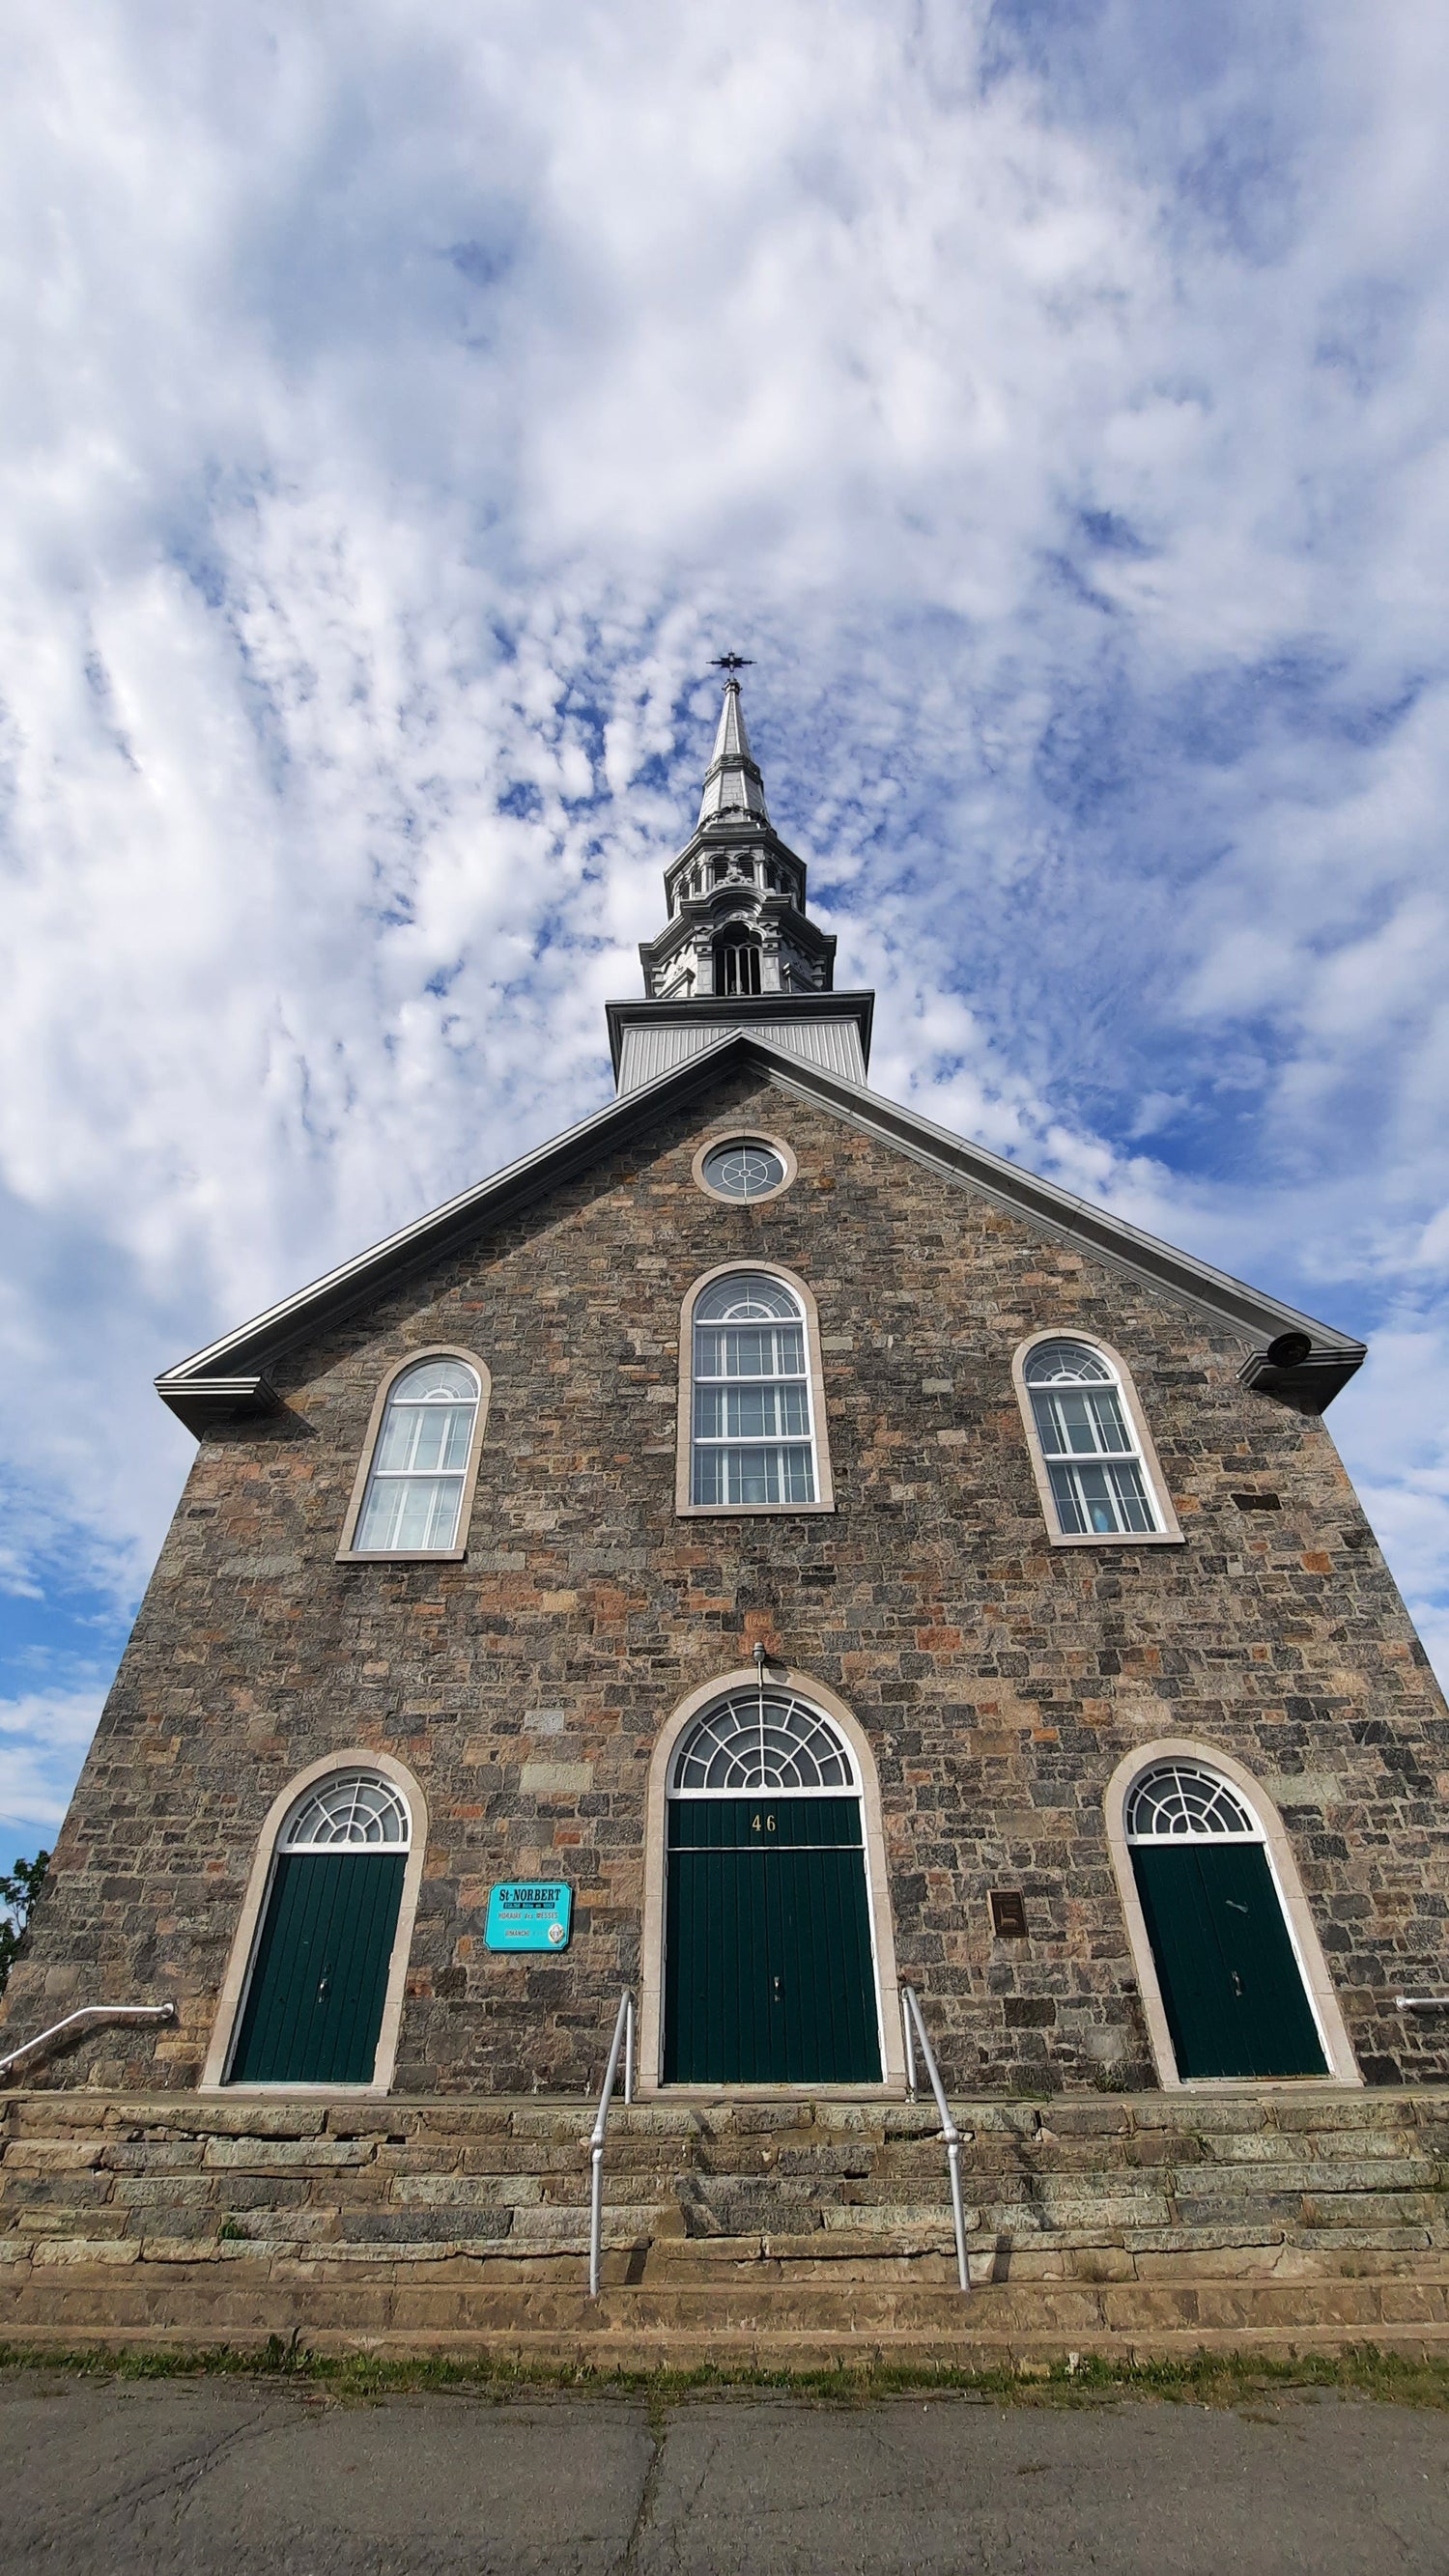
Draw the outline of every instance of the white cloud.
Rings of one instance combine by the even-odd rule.
[[[92,1736],[104,1696],[100,1689],[40,1691],[0,1700],[0,1829],[18,1841],[34,1844],[38,1834],[53,1833],[63,1816],[74,1778]],[[0,1867],[9,1868],[11,1856],[0,1846]]]
[[[1444,203],[1437,152],[1449,36],[1428,11],[1379,24],[1338,0],[1296,31],[1232,7],[1195,27],[1129,0],[1069,9],[886,10],[742,0],[726,22],[682,12],[366,0],[283,19],[263,5],[165,23],[103,1],[83,17],[29,9],[8,102],[0,299],[13,394],[0,430],[0,744],[8,801],[1,865],[0,1180],[14,1250],[0,1322],[8,1454],[33,1503],[12,1520],[10,1581],[38,1583],[57,1552],[124,1592],[156,1543],[187,1449],[147,1388],[155,1369],[603,1097],[602,998],[628,989],[708,747],[710,652],[752,650],[751,713],[780,825],[808,853],[846,980],[877,981],[881,1086],[1340,1321],[1444,1328],[1432,1290],[1449,1196],[1442,823],[1446,800]],[[1382,1457],[1367,1396],[1341,1404],[1345,1450],[1396,1502],[1389,1547],[1419,1601],[1438,1600],[1439,1469]]]

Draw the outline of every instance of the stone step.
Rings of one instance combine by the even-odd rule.
[[[253,2340],[295,2330],[319,2348],[363,2340],[369,2349],[448,2349],[602,2364],[631,2356],[637,2364],[758,2361],[776,2355],[859,2363],[877,2352],[984,2368],[990,2356],[1102,2352],[1120,2355],[1242,2346],[1329,2349],[1365,2339],[1424,2352],[1449,2350],[1449,2282],[1183,2279],[1153,2283],[1013,2282],[984,2284],[965,2297],[950,2283],[772,2282],[609,2283],[595,2303],[578,2283],[404,2279],[390,2283],[343,2279],[242,2281],[235,2267],[199,2279],[176,2266],[159,2286],[137,2277],[143,2266],[97,2282],[73,2266],[59,2296],[32,2315],[24,2303],[7,2308],[4,2331],[14,2340],[62,2343],[97,2335],[96,2297],[104,2299],[103,2339]]]
[[[13,2340],[243,2340],[299,2330],[309,2340],[515,2352],[562,2360],[847,2359],[868,2348],[921,2358],[1189,2347],[1204,2343],[1443,2342],[1449,2294],[1449,2090],[1348,2095],[1299,2086],[1238,2093],[959,2104],[973,2295],[957,2290],[945,2158],[934,2108],[897,2103],[707,2100],[616,2107],[605,2156],[604,2300],[586,2301],[589,2104],[554,2099],[325,2103],[313,2097],[13,2095],[0,2100],[0,2332]]]

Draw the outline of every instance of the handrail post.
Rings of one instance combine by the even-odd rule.
[[[938,2065],[925,2026],[918,1999],[912,1986],[903,1983],[900,1992],[907,2039],[909,2073],[914,2078],[914,2052],[912,2038],[918,2043],[937,2106],[941,2124],[941,2138],[946,2147],[959,2285],[963,2293],[971,2291],[960,2170],[961,2138],[948,2104]]]
[[[602,2179],[603,2145],[600,2141],[591,2147],[591,2196],[589,2297],[598,2298],[600,2287],[602,2216]]]
[[[600,2286],[602,2242],[602,2189],[604,2148],[609,2106],[618,2072],[621,2049],[625,2050],[625,2101],[632,2101],[633,2075],[634,2005],[631,1991],[626,1988],[620,2000],[599,2101],[599,2106],[589,2143],[591,2159],[589,2296],[598,2297]]]
[[[917,2098],[917,2077],[916,2054],[910,2009],[906,1998],[907,1990],[903,1989],[900,1998],[903,2024],[907,2091],[908,2100],[914,2102]]]

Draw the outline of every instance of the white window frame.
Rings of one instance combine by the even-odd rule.
[[[798,1174],[798,1161],[792,1149],[784,1140],[761,1130],[731,1126],[708,1138],[696,1151],[691,1164],[692,1177],[703,1194],[720,1205],[752,1209],[767,1205],[790,1189]],[[770,1189],[747,1197],[732,1196],[718,1189],[706,1173],[708,1159],[724,1147],[752,1145],[768,1150],[781,1162],[783,1178]],[[758,1269],[768,1265],[754,1264]]]
[[[466,1557],[470,1524],[491,1395],[491,1374],[475,1352],[456,1346],[427,1346],[407,1353],[394,1364],[377,1389],[335,1561],[363,1565],[460,1562]],[[447,1549],[360,1549],[355,1542],[372,1476],[373,1467],[388,1409],[397,1381],[421,1363],[442,1358],[464,1364],[478,1380],[479,1394],[467,1461],[464,1469],[455,1542]]]
[[[1160,2085],[1169,2090],[1271,2089],[1287,2085],[1361,2087],[1363,2083],[1288,1836],[1278,1811],[1251,1773],[1232,1756],[1193,1739],[1165,1738],[1143,1745],[1124,1757],[1110,1779],[1106,1797],[1106,1828],[1149,2042]],[[1264,1848],[1292,1947],[1327,2062],[1327,2074],[1275,2078],[1213,2077],[1185,2078],[1179,2073],[1153,1950],[1138,1890],[1126,1820],[1133,1792],[1148,1772],[1173,1763],[1219,1775],[1241,1800],[1254,1822],[1254,1834],[1230,1837],[1237,1842],[1256,1841]],[[1205,1845],[1231,1838],[1205,1834],[1190,1839]],[[1161,1837],[1168,1843],[1191,1838]]]
[[[1118,1352],[1095,1333],[1065,1321],[1033,1333],[1018,1346],[1013,1356],[1012,1372],[1042,1512],[1052,1546],[1097,1548],[1182,1546],[1185,1542],[1130,1370]],[[1089,1350],[1109,1368],[1135,1444],[1135,1458],[1158,1526],[1148,1531],[1076,1532],[1063,1528],[1050,1475],[1050,1464],[1043,1450],[1026,1372],[1031,1355],[1044,1344],[1059,1341],[1074,1342]]]
[[[797,1274],[769,1261],[741,1258],[717,1266],[693,1282],[682,1303],[680,1333],[676,1514],[682,1517],[742,1517],[832,1514],[836,1508],[827,1434],[818,1314],[813,1294]],[[784,1286],[799,1303],[805,1336],[807,1398],[817,1495],[813,1501],[696,1503],[693,1499],[695,1310],[700,1296],[723,1278],[752,1275],[764,1276]]]
[[[256,1841],[237,1926],[227,1964],[199,2089],[237,2099],[280,2093],[348,2099],[389,2093],[394,2075],[410,1955],[428,1837],[428,1809],[417,1778],[392,1756],[358,1745],[327,1754],[293,1777],[273,1802]],[[407,1813],[409,1832],[402,1889],[372,2075],[364,2084],[228,2084],[225,2080],[241,2024],[259,1937],[287,1827],[312,1794],[329,1780],[358,1772],[375,1773],[396,1791]],[[402,1845],[374,1847],[402,1851]]]

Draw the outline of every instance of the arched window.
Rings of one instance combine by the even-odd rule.
[[[1073,1338],[1051,1336],[1037,1339],[1017,1357],[1017,1374],[1039,1485],[1053,1536],[1066,1542],[1111,1539],[1179,1540],[1181,1535],[1159,1473],[1144,1422],[1124,1368],[1104,1347]]]
[[[330,1849],[335,1847],[408,1849],[410,1841],[410,1817],[403,1797],[389,1782],[375,1775],[354,1772],[331,1780],[314,1790],[298,1805],[281,1839],[288,1851]]]
[[[1136,1783],[1127,1804],[1126,1827],[1129,1842],[1239,1837],[1262,1839],[1258,1826],[1239,1793],[1226,1780],[1199,1764],[1175,1762],[1157,1766]]]
[[[425,1355],[400,1370],[384,1388],[375,1411],[370,1446],[345,1530],[340,1555],[447,1555],[461,1552],[482,1430],[480,1415],[487,1382],[479,1369],[456,1353]]]
[[[741,924],[730,924],[720,935],[715,944],[715,993],[726,996],[757,995],[761,990],[761,956],[759,944]]]
[[[797,1794],[851,1792],[858,1786],[850,1751],[841,1732],[830,1719],[794,1693],[762,1685],[759,1690],[734,1693],[702,1712],[675,1752],[671,1796],[725,1796],[761,1790],[785,1790]]]
[[[380,1772],[358,1769],[323,1777],[296,1799],[276,1838],[262,1914],[226,2080],[233,2083],[371,2084],[375,2077],[380,2036],[393,1968],[412,1834],[409,1807],[400,1789]]]
[[[800,1296],[779,1278],[757,1271],[730,1272],[701,1288],[693,1302],[689,1501],[697,1508],[815,1507],[825,1500],[818,1471],[806,1312]]]

